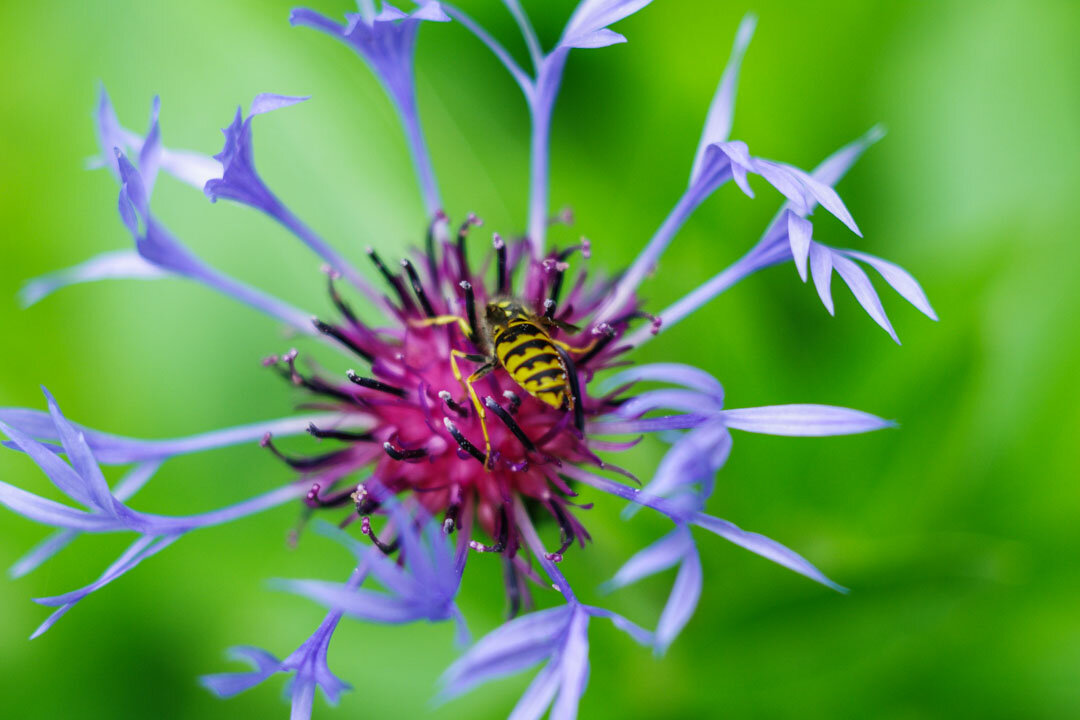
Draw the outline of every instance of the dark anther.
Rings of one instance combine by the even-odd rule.
[[[496,296],[501,297],[507,295],[509,280],[507,270],[507,249],[506,244],[498,233],[495,233],[493,237],[493,243],[496,251],[497,261],[496,271],[497,273],[497,283]]]
[[[554,276],[549,294],[549,299],[557,303],[561,292],[565,276],[565,272],[568,267],[567,263],[560,259],[555,261],[552,265]]]
[[[497,533],[495,545],[487,546],[475,540],[469,542],[469,547],[478,552],[489,552],[500,553],[507,548],[509,537],[509,522],[507,512],[505,505],[500,505],[499,510]]]
[[[582,256],[587,259],[591,257],[591,244],[589,240],[583,237],[579,245],[572,246],[565,249],[557,255],[557,259],[563,263],[573,255],[573,253],[579,250],[582,252]]]
[[[472,213],[470,213],[460,227],[457,234],[457,251],[460,271],[462,279],[469,277],[469,270],[466,251],[466,241],[470,228],[475,225],[480,225],[481,221]]]
[[[411,286],[421,305],[427,317],[435,317],[435,312],[424,290],[419,277],[411,262],[407,259],[402,259],[401,263],[409,278]]]
[[[517,394],[510,390],[503,391],[503,397],[507,399],[510,404],[508,410],[511,415],[516,414],[521,404],[521,399]]]
[[[527,450],[535,452],[537,450],[534,444],[506,409],[497,403],[491,396],[487,396],[484,401],[486,406],[493,411]]]
[[[559,224],[569,226],[573,225],[574,221],[574,215],[572,209],[569,207],[565,207],[560,210],[558,214],[550,216],[547,221],[549,226]]]
[[[486,455],[481,451],[466,438],[448,417],[444,417],[444,424],[446,428],[450,433],[461,449],[473,457],[483,465],[486,465]]]
[[[605,335],[595,344],[591,350],[578,359],[577,364],[583,366],[604,349],[612,342],[615,336],[615,330],[608,323],[602,323],[592,332]]]
[[[353,502],[355,506],[357,515],[362,517],[372,513],[380,507],[381,503],[370,494],[364,484],[361,483],[356,486],[356,490],[351,493],[350,498]]]
[[[412,449],[412,450],[399,449],[395,447],[389,442],[384,442],[383,446],[385,451],[392,459],[400,461],[403,460],[414,460],[422,458],[427,455],[427,450],[423,448]]]
[[[554,553],[549,554],[547,558],[555,562],[561,562],[563,553],[573,544],[575,537],[575,532],[571,521],[563,507],[556,500],[552,500],[547,503],[559,525],[560,533],[561,547]]]
[[[463,280],[459,284],[465,295],[466,310],[466,314],[472,336],[468,339],[475,344],[479,341],[480,335],[477,317],[474,291],[471,283],[467,281]]]
[[[506,591],[509,604],[508,615],[508,619],[512,619],[518,615],[521,607],[521,591],[518,574],[512,558],[504,557],[504,574]]]
[[[330,429],[320,429],[311,422],[307,429],[308,433],[317,438],[324,439],[334,439],[349,442],[354,442],[369,441],[373,440],[373,435],[369,432],[355,432]]]
[[[452,533],[459,525],[459,519],[462,507],[462,502],[460,486],[455,485],[451,488],[450,495],[450,502],[445,513],[442,528],[444,533],[448,535]]]
[[[295,368],[296,351],[291,351],[279,360],[287,362],[287,367],[282,367],[277,364],[278,358],[270,358],[275,361],[273,366],[284,378],[297,386],[303,387],[313,393],[335,398],[346,402],[357,403],[357,398],[334,387],[317,377],[305,378]]]
[[[658,333],[661,327],[662,319],[645,311],[637,310],[618,317],[610,321],[611,326],[637,319],[649,319],[652,325],[652,334],[654,335]]]
[[[585,422],[583,400],[580,389],[580,385],[578,373],[574,362],[568,353],[556,345],[556,349],[562,358],[567,369],[567,374],[573,402],[574,423],[579,432],[584,433],[584,426]]]
[[[370,246],[367,250],[368,255],[386,281],[391,286],[401,302],[403,307],[406,311],[415,306],[407,293],[400,276],[391,273],[374,250]]]
[[[360,324],[349,306],[345,303],[337,289],[334,281],[341,276],[331,269],[327,268],[328,284],[328,291],[333,304],[340,314],[353,325]]]
[[[314,483],[305,498],[305,504],[311,508],[328,508],[339,507],[348,503],[351,499],[354,492],[351,488],[324,497],[319,494],[322,488],[319,483]]]
[[[549,298],[544,301],[544,312],[543,317],[549,320],[553,320],[557,304],[555,300]]]
[[[291,467],[298,470],[308,470],[315,469],[339,459],[350,453],[351,449],[347,448],[316,456],[295,458],[284,454],[273,444],[271,433],[266,433],[260,441],[261,446],[267,448],[276,456]]]
[[[367,351],[362,348],[335,326],[330,325],[320,320],[316,317],[312,317],[312,322],[315,328],[320,332],[334,338],[358,355],[369,362],[373,361],[373,356]]]
[[[389,555],[395,552],[398,548],[400,544],[400,535],[393,540],[389,545],[380,540],[371,527],[369,517],[365,516],[361,522],[361,530],[362,534],[369,536],[375,546],[385,555]]]
[[[440,391],[438,394],[439,398],[446,404],[448,408],[463,418],[467,418],[469,414],[467,408],[453,400],[451,394],[447,391]]]
[[[397,396],[404,399],[407,395],[407,392],[400,388],[388,384],[375,379],[357,375],[354,371],[350,369],[345,373],[350,381],[359,386]]]

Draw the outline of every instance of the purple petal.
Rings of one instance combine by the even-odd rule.
[[[479,640],[467,653],[449,667],[439,682],[443,689],[440,694],[441,699],[448,699],[459,695],[488,680],[516,673],[534,665],[549,655],[570,621],[573,608],[567,605],[530,613],[506,623]]]
[[[836,406],[809,404],[792,404],[727,410],[723,412],[723,420],[729,428],[751,432],[787,436],[818,437],[862,433],[894,426],[893,424],[874,415],[860,411]]]
[[[667,602],[659,620],[656,632],[656,649],[659,654],[663,654],[692,617],[697,606],[702,590],[702,568],[699,556],[691,540],[690,546],[684,557]]]
[[[700,414],[689,414],[656,417],[634,420],[598,422],[589,423],[586,427],[587,432],[590,436],[597,435],[635,434],[695,428],[711,416]]]
[[[541,670],[530,684],[511,712],[508,720],[539,720],[552,701],[562,679],[558,663],[553,659]]]
[[[290,720],[310,720],[313,708],[315,688],[314,679],[298,676],[293,681],[291,692]]]
[[[853,232],[861,238],[862,234],[858,228],[849,212],[837,193],[831,186],[819,181],[809,174],[793,166],[789,166],[790,170],[797,176],[809,193],[811,197],[842,222]]]
[[[31,640],[39,637],[54,625],[57,620],[88,595],[115,580],[135,567],[144,560],[156,554],[173,543],[180,535],[174,535],[161,538],[143,537],[133,543],[123,555],[96,581],[76,591],[55,597],[34,599],[37,603],[48,606],[59,606],[57,610],[32,633]]]
[[[618,614],[611,611],[593,606],[585,606],[585,610],[593,617],[601,617],[610,620],[614,626],[628,635],[642,646],[651,646],[653,643],[653,634]]]
[[[265,113],[300,103],[310,99],[310,96],[289,96],[271,93],[263,93],[255,96],[252,102],[249,110],[248,117]]]
[[[368,621],[392,624],[401,624],[427,618],[427,608],[390,595],[363,589],[352,589],[343,584],[312,580],[283,580],[274,582],[274,588],[304,596],[320,604],[356,618]]]
[[[200,676],[199,680],[202,685],[219,697],[225,698],[233,696],[254,687],[281,670],[279,660],[268,652],[256,647],[243,646],[230,648],[226,655],[232,660],[249,662],[254,668],[252,672],[223,673]]]
[[[801,556],[777,542],[759,534],[742,530],[732,523],[703,513],[698,513],[695,518],[695,524],[707,529],[741,547],[838,591],[845,592],[846,590],[829,579],[808,561]]]
[[[722,403],[723,397],[723,387],[714,377],[704,371],[689,365],[674,363],[656,363],[629,368],[605,380],[603,384],[603,388],[615,388],[625,384],[646,381],[660,381],[670,384],[679,385],[714,396]]]
[[[577,717],[578,707],[588,681],[589,669],[588,650],[589,646],[587,634],[588,616],[583,610],[577,610],[573,615],[565,640],[558,659],[562,676],[559,692],[554,702],[549,716],[549,720],[573,720]]]
[[[106,515],[116,516],[112,495],[107,483],[83,435],[77,431],[63,415],[53,396],[43,387],[50,414],[62,445],[71,465],[82,479],[92,505]]]
[[[646,392],[632,398],[618,408],[615,414],[624,418],[636,418],[647,412],[662,408],[674,410],[679,410],[690,413],[714,414],[722,408],[722,404],[717,402],[716,398],[695,391],[676,389],[665,389]]]
[[[20,304],[25,308],[34,304],[55,291],[70,285],[106,279],[156,279],[169,276],[166,272],[148,262],[132,250],[121,250],[102,253],[72,267],[46,274],[27,282],[18,293]]]
[[[678,440],[660,462],[652,481],[641,490],[640,498],[667,497],[685,490],[697,483],[708,483],[725,462],[730,451],[732,441],[728,429],[723,422],[709,422],[691,431]],[[627,518],[636,513],[641,505],[629,505],[622,517]],[[699,508],[707,497],[707,487],[696,501]]]
[[[704,159],[706,148],[711,144],[728,140],[733,121],[738,78],[742,60],[754,33],[757,20],[754,14],[747,14],[740,23],[728,61],[723,72],[716,92],[710,106],[695,157],[691,174],[691,185],[699,175]]]
[[[614,577],[603,586],[606,591],[624,587],[643,578],[663,571],[679,563],[693,542],[689,532],[685,527],[680,526],[656,542],[633,555],[616,573]]]
[[[4,482],[0,481],[0,504],[27,518],[50,526],[95,532],[101,532],[120,529],[119,521],[71,508],[51,500],[45,499]]]
[[[815,287],[823,303],[830,315],[834,315],[835,311],[830,288],[833,268],[832,261],[832,251],[828,248],[812,241],[810,248],[810,266],[814,281]]]
[[[647,6],[652,0],[583,0],[577,7],[570,19],[559,42],[559,47],[601,47],[626,40],[620,35],[608,29],[605,34],[606,26],[617,22]]]
[[[430,0],[422,3],[420,7],[412,13],[410,17],[417,20],[422,20],[438,22],[449,22],[451,18],[445,13],[440,3],[433,0]]]
[[[163,534],[182,533],[194,529],[227,523],[277,506],[305,495],[310,488],[302,484],[290,484],[227,507],[200,514],[185,516],[166,516],[138,513],[132,513],[129,522],[133,530],[154,534]]]
[[[919,310],[933,320],[939,320],[930,304],[926,295],[918,282],[904,269],[892,263],[871,255],[851,250],[836,251],[862,261],[874,267],[890,286]]]
[[[865,150],[884,136],[885,132],[882,126],[876,125],[859,138],[836,151],[815,168],[812,174],[816,180],[830,186],[834,186],[847,172],[854,164]]]
[[[832,255],[833,267],[849,287],[860,304],[877,324],[883,328],[898,345],[900,342],[886,315],[876,291],[865,272],[851,260],[833,250]]]
[[[791,250],[798,272],[804,283],[807,279],[807,264],[812,234],[812,224],[807,220],[790,211],[787,211],[788,235]]]
[[[82,478],[53,452],[29,436],[0,421],[0,430],[6,435],[24,452],[31,458],[61,492],[77,502],[89,508],[96,507],[96,499]]]
[[[489,49],[504,66],[521,88],[527,99],[531,99],[534,95],[534,83],[528,75],[499,42],[469,16],[455,7],[446,6],[446,10],[452,18],[461,24],[489,48]]]

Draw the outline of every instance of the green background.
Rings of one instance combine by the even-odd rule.
[[[758,11],[761,23],[744,65],[734,132],[754,153],[809,167],[877,121],[890,129],[838,188],[866,235],[861,241],[823,214],[814,235],[824,242],[855,247],[901,263],[920,279],[942,320],[930,323],[879,281],[882,298],[904,344],[895,346],[834,279],[835,319],[788,264],[753,276],[641,351],[639,358],[697,363],[724,381],[730,407],[801,401],[846,405],[900,420],[900,429],[866,436],[805,440],[739,434],[708,510],[797,548],[852,593],[843,597],[711,536],[700,536],[706,579],[702,603],[687,630],[662,661],[599,622],[591,633],[593,668],[582,717],[1066,718],[1080,716],[1080,586],[1077,464],[1080,264],[1076,227],[1080,55],[1074,51],[1080,5],[1069,2],[658,2],[618,26],[630,44],[572,53],[554,123],[552,205],[573,205],[579,225],[553,233],[559,243],[585,232],[594,242],[594,266],[615,270],[632,259],[684,187],[701,124],[742,12]],[[372,243],[391,256],[420,237],[421,208],[396,117],[362,61],[326,36],[288,26],[288,2],[185,2],[5,3],[0,8],[2,261],[0,265],[0,405],[44,406],[37,384],[46,383],[71,417],[100,429],[161,438],[288,414],[296,397],[258,361],[292,343],[270,320],[185,281],[115,281],[69,289],[25,311],[13,299],[23,280],[130,242],[115,213],[116,186],[106,172],[82,169],[95,147],[90,117],[97,79],[106,82],[125,125],[142,130],[152,94],[160,92],[165,143],[215,153],[233,110],[261,91],[314,95],[313,101],[258,120],[255,138],[260,172],[295,211],[352,258]],[[284,543],[297,509],[285,507],[227,527],[195,533],[85,602],[40,640],[25,640],[48,612],[29,599],[68,591],[94,579],[130,538],[86,538],[24,580],[0,582],[0,715],[8,717],[146,718],[285,717],[280,677],[231,701],[218,701],[196,685],[197,674],[236,668],[221,657],[225,646],[255,643],[283,656],[305,638],[323,615],[311,602],[266,588],[270,577],[344,578],[349,561],[339,548],[309,533],[294,551]],[[491,229],[515,232],[524,224],[527,118],[519,91],[491,55],[459,26],[424,26],[417,58],[421,109],[449,212],[478,211]],[[379,627],[346,621],[331,646],[331,666],[356,687],[335,713],[317,699],[315,717],[504,717],[530,676],[501,680],[440,708],[430,708],[436,677],[456,657],[451,626]],[[308,309],[327,314],[318,261],[270,220],[163,178],[154,196],[157,215],[205,259]],[[644,289],[656,310],[743,253],[780,204],[777,193],[756,179],[756,201],[727,186],[692,218]],[[251,445],[170,462],[133,504],[141,510],[179,514],[209,509],[287,481],[287,470]],[[594,586],[664,529],[658,520],[619,521],[620,503],[600,498],[586,519],[596,541],[564,564],[582,594],[651,627],[667,595],[670,573],[602,600]],[[476,635],[498,625],[505,606],[496,562],[473,557],[460,601]],[[46,531],[5,511],[0,516],[0,566],[8,566]],[[525,2],[548,44],[556,37],[572,2]],[[0,476],[48,495],[48,485],[25,457],[3,453]],[[478,0],[466,6],[518,51],[515,29],[499,3]],[[648,443],[629,462],[646,477],[663,448]],[[337,15],[347,3],[318,0],[317,9]]]

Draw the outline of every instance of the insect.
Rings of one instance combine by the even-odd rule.
[[[596,340],[582,348],[576,348],[551,337],[550,330],[558,328],[574,331],[578,328],[547,317],[537,316],[520,303],[510,299],[497,299],[487,303],[482,324],[477,322],[475,302],[471,286],[463,281],[468,319],[455,315],[442,315],[412,322],[419,327],[458,324],[465,337],[482,353],[470,353],[455,349],[451,350],[450,360],[454,378],[463,384],[478,415],[485,441],[484,460],[485,467],[490,467],[491,447],[486,422],[486,411],[475,390],[474,383],[499,367],[503,368],[518,385],[536,399],[557,410],[570,411],[580,410],[580,399],[569,353],[587,353],[597,344]],[[458,365],[460,359],[482,364],[466,378]]]

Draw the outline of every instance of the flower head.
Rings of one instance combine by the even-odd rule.
[[[554,249],[546,244],[549,124],[569,50],[604,47],[626,40],[609,26],[648,6],[650,0],[583,0],[554,47],[545,53],[518,0],[503,0],[521,29],[534,69],[527,73],[495,39],[460,10],[428,1],[411,13],[363,0],[342,26],[309,9],[294,10],[291,22],[327,32],[353,48],[373,69],[398,109],[418,172],[427,232],[421,245],[387,261],[368,248],[371,273],[383,284],[378,291],[348,259],[289,210],[254,168],[253,118],[303,99],[263,93],[225,129],[225,147],[215,158],[163,146],[156,98],[145,138],[121,126],[103,92],[97,116],[102,159],[120,182],[118,208],[135,250],[107,253],[26,286],[23,299],[32,302],[65,285],[110,277],[183,277],[224,293],[337,350],[339,363],[327,370],[305,365],[299,348],[268,357],[263,364],[301,392],[304,414],[171,440],[141,440],[102,433],[69,421],[46,392],[48,412],[0,407],[4,446],[29,456],[72,504],[59,503],[0,482],[0,504],[58,530],[16,564],[13,576],[30,572],[85,532],[135,533],[136,540],[95,582],[74,592],[37,601],[58,608],[34,635],[42,633],[74,605],[193,530],[236,520],[287,501],[300,500],[303,520],[317,511],[338,521],[315,526],[349,549],[351,575],[345,584],[313,579],[276,581],[274,586],[310,598],[330,610],[314,634],[283,660],[255,647],[234,648],[232,656],[252,662],[254,671],[205,676],[202,683],[220,696],[234,695],[280,673],[292,673],[293,718],[310,717],[316,686],[333,702],[347,686],[327,668],[327,648],[342,617],[391,624],[455,620],[462,645],[468,638],[457,598],[469,556],[500,557],[511,620],[474,645],[443,677],[443,698],[455,697],[490,679],[546,662],[510,717],[574,718],[588,679],[588,624],[599,616],[662,654],[691,619],[705,584],[694,528],[703,529],[833,589],[843,590],[808,560],[776,541],[704,512],[716,479],[733,446],[732,430],[787,436],[843,435],[885,428],[891,423],[859,410],[808,404],[727,409],[721,383],[700,369],[673,362],[623,368],[633,350],[757,269],[791,259],[805,281],[808,268],[830,312],[829,277],[835,268],[874,319],[894,335],[870,282],[854,261],[867,262],[915,306],[934,317],[922,288],[900,267],[861,252],[837,250],[815,242],[809,215],[819,204],[857,235],[861,233],[833,186],[877,135],[873,133],[832,155],[812,173],[752,155],[744,142],[730,139],[738,73],[757,21],[750,15],[741,24],[693,157],[689,183],[631,267],[613,279],[591,268],[589,240]],[[523,90],[532,118],[529,209],[524,236],[505,238],[494,232],[486,254],[478,251],[479,219],[471,214],[452,226],[440,203],[415,100],[413,56],[419,23],[451,16],[493,50]],[[150,208],[153,186],[161,169],[205,190],[206,196],[244,203],[274,218],[325,261],[333,316],[313,317],[208,265],[162,225]],[[745,257],[657,316],[645,310],[638,290],[688,217],[716,190],[731,181],[752,199],[751,174],[763,179],[786,199],[777,219]],[[606,587],[613,590],[677,565],[679,569],[654,633],[578,598],[559,566],[590,539],[585,520],[593,498],[608,495],[658,513],[674,525],[670,533],[632,556]],[[183,518],[142,513],[127,504],[162,463],[177,455],[256,441],[281,460],[288,480],[279,488],[229,507]],[[652,432],[673,443],[647,484],[608,459]],[[515,618],[535,593],[557,592],[558,606]],[[135,466],[116,487],[110,488],[98,463]],[[382,321],[353,310],[352,288],[384,311]],[[328,447],[304,452],[292,437],[305,432]],[[558,545],[545,545],[536,526],[548,524]]]

